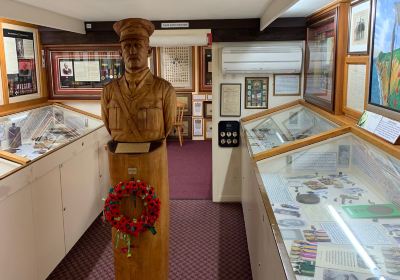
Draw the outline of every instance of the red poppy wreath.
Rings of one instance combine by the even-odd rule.
[[[160,214],[160,201],[157,197],[154,191],[154,188],[139,179],[135,181],[127,181],[121,182],[109,189],[109,195],[105,201],[104,210],[104,217],[111,225],[117,229],[115,246],[118,247],[118,240],[120,239],[120,235],[122,232],[122,239],[126,241],[127,245],[128,256],[130,256],[131,242],[131,236],[137,237],[139,234],[148,230],[153,234],[157,234],[154,225]],[[131,219],[123,215],[120,208],[122,199],[130,196],[134,196],[136,202],[136,198],[143,200],[143,208],[140,216]]]

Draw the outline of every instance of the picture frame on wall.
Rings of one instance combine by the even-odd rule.
[[[211,92],[212,90],[212,48],[209,46],[203,46],[199,47],[199,61],[200,69],[199,88],[200,92]]]
[[[61,47],[50,47],[45,49],[47,55],[47,59],[49,82],[51,84],[49,98],[55,100],[59,99],[66,100],[70,99],[91,100],[100,99],[103,87],[112,80],[120,78],[124,73],[124,64],[118,46],[63,46]]]
[[[203,101],[193,101],[193,105],[192,109],[193,111],[192,115],[194,116],[201,117],[203,116]]]
[[[368,90],[369,82],[367,73],[368,71],[368,58],[359,56],[349,58],[345,61],[344,78],[344,86],[345,84],[344,92],[343,105],[343,110],[346,114],[351,116],[357,119],[361,116],[362,112],[365,110]]]
[[[273,77],[273,96],[300,96],[301,94],[301,74],[274,74]]]
[[[399,71],[398,66],[400,62],[400,28],[398,19],[400,16],[398,1],[394,0],[374,0],[371,16],[372,20],[370,67],[369,84],[369,94],[367,110],[369,110],[393,119],[400,120],[399,114],[400,110],[400,95],[398,91],[400,83]]]
[[[348,54],[368,54],[369,47],[370,13],[370,9],[371,5],[370,0],[362,0],[351,3],[349,15],[349,29],[348,50]]]
[[[3,48],[5,56],[5,61],[0,65],[6,80],[6,83],[4,89],[4,98],[3,103],[13,103],[35,99],[42,97],[40,80],[41,76],[40,65],[41,61],[39,53],[39,33],[37,29],[29,26],[6,23],[2,23],[2,34]]]
[[[185,104],[184,116],[191,116],[192,114],[192,94],[190,93],[176,93],[177,102],[178,101],[184,104]]]
[[[183,119],[183,131],[182,136],[185,138],[191,138],[192,136],[192,118],[188,116],[184,116]],[[174,127],[168,136],[170,138],[178,138],[178,132],[176,127]]]
[[[204,131],[205,137],[205,139],[212,139],[212,119],[204,119],[204,127],[205,133]]]
[[[241,117],[241,83],[222,83],[220,86],[220,117]]]
[[[203,136],[203,119],[201,118],[192,118],[192,128],[193,136]]]
[[[175,47],[158,47],[158,55],[159,71],[158,75],[171,83],[171,85],[175,88],[176,92],[194,92],[195,88],[194,83],[195,78],[194,77],[194,47],[184,46],[179,46]]]
[[[269,81],[269,77],[245,77],[245,109],[268,109],[268,97]]]
[[[212,118],[212,101],[205,101],[203,104],[204,110],[203,114],[205,118]]]
[[[307,32],[306,51],[305,72],[304,99],[309,102],[326,110],[334,112],[335,88],[336,54],[337,9],[333,9],[335,10],[328,12],[322,16],[308,23]]]

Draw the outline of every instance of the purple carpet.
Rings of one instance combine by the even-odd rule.
[[[170,267],[169,280],[243,280],[252,279],[241,205],[237,203],[219,204],[204,200],[174,200],[170,202],[171,215],[170,238]],[[111,245],[111,236],[110,227],[104,224],[99,217],[92,225],[48,278],[50,280],[78,280],[82,279],[105,280],[114,279],[113,256]]]
[[[212,141],[191,141],[185,140],[181,148],[178,141],[168,141],[168,161],[169,175],[170,199],[212,199],[212,153],[211,151]]]

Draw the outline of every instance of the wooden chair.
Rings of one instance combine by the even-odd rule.
[[[177,101],[176,106],[176,118],[174,124],[174,129],[176,129],[178,133],[179,143],[180,141],[180,146],[182,146],[183,140],[183,131],[184,127],[183,122],[183,117],[185,108],[185,104],[181,102]]]

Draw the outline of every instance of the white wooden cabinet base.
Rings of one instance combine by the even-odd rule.
[[[253,164],[242,138],[242,205],[244,217],[247,239],[249,253],[252,272],[253,280],[264,280],[273,279],[275,280],[286,279],[284,269],[280,257],[275,239],[272,230],[262,199],[254,171]]]
[[[0,181],[0,218],[2,222],[0,229],[0,280],[44,280],[64,257],[86,230],[102,210],[102,198],[107,192],[109,185],[108,165],[107,156],[104,146],[110,138],[106,128],[102,127],[48,155],[33,162],[24,168],[6,177]]]

